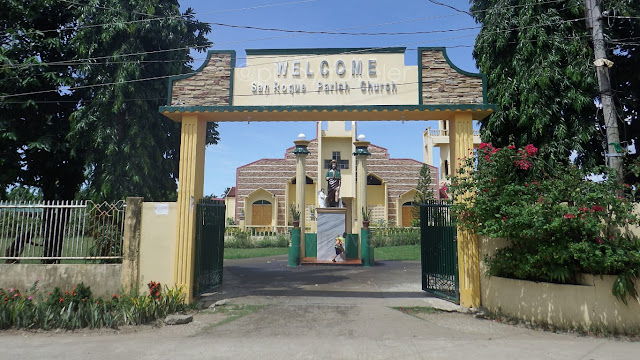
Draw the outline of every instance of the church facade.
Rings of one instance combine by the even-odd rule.
[[[237,168],[236,185],[227,196],[227,216],[232,218],[243,227],[263,230],[283,232],[292,222],[289,205],[296,203],[296,162],[293,147],[286,149],[283,159],[260,159]],[[315,231],[315,209],[324,206],[318,195],[320,191],[327,193],[327,181],[325,177],[332,160],[336,161],[341,174],[340,198],[343,206],[347,211],[347,224],[351,223],[359,217],[360,213],[355,209],[356,179],[356,160],[354,155],[357,130],[357,122],[330,121],[318,122],[316,138],[311,141],[308,147],[310,153],[306,159],[305,209],[304,214],[309,231]],[[367,207],[371,212],[371,223],[376,224],[382,223],[399,226],[410,227],[412,220],[412,203],[415,196],[419,176],[423,163],[412,159],[393,159],[387,149],[377,144],[371,144],[368,149],[371,154],[367,160]],[[434,196],[438,198],[438,169],[430,164]]]

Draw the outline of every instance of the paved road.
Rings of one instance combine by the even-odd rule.
[[[420,264],[416,262],[382,262],[371,268],[335,266],[309,266],[288,268],[285,255],[261,259],[225,261],[224,286],[203,299],[207,305],[225,298],[230,306],[237,304],[267,305],[251,314],[218,326],[211,326],[220,314],[202,313],[195,316],[194,322],[183,326],[146,327],[70,333],[44,333],[12,332],[0,333],[0,345],[4,354],[11,353],[25,359],[258,359],[492,359],[640,359],[640,343],[541,332],[507,325],[456,312],[459,308],[455,305],[429,296],[420,289]],[[391,306],[431,306],[451,311],[416,317],[394,310]]]

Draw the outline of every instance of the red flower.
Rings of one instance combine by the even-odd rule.
[[[509,144],[508,149],[513,150],[516,148],[514,145],[510,145]]]
[[[505,216],[501,219],[504,221],[508,220],[507,219],[507,217]]]
[[[603,243],[601,239],[598,237],[595,239],[598,244],[602,244]]]
[[[537,153],[538,149],[534,146],[531,144],[524,146],[524,149],[530,157],[531,156],[535,156]]]
[[[602,211],[604,210],[603,207],[597,205],[593,205],[595,206],[592,206],[593,211]]]
[[[568,213],[563,216],[567,219],[574,218],[575,218],[575,215],[571,213]]]
[[[527,170],[531,168],[531,166],[532,166],[530,162],[524,159],[518,161],[514,161],[514,163],[516,167],[523,170]]]
[[[59,300],[60,303],[64,302],[64,300],[65,299],[61,298]]]

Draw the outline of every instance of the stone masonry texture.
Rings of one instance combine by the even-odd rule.
[[[475,103],[479,104],[483,103],[483,90],[482,77],[474,77],[462,74],[451,67],[440,50],[424,50],[422,53],[422,100],[424,105],[461,104]]]
[[[226,106],[230,105],[231,63],[231,54],[223,53],[210,53],[209,59],[206,65],[198,73],[186,78],[172,81],[171,106]]]

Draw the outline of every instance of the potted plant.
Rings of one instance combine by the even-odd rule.
[[[364,228],[369,228],[371,216],[371,210],[367,209],[366,207],[362,207],[362,223]]]
[[[294,204],[290,204],[289,208],[291,215],[294,227],[299,227],[300,221],[300,211],[296,205]]]
[[[310,208],[310,218],[312,221],[315,220],[315,208],[316,207],[312,206]]]

